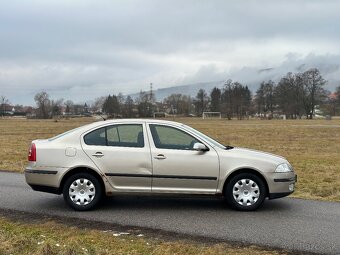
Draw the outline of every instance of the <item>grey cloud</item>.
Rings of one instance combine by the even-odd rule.
[[[255,70],[248,72],[248,78],[257,77],[256,70],[270,66],[280,66],[287,69],[298,60],[289,63],[287,53],[300,54],[309,64],[330,66],[338,60],[340,38],[339,29],[339,17],[340,1],[269,1],[229,1],[219,0],[209,1],[201,0],[169,1],[92,1],[88,0],[68,1],[22,1],[8,0],[2,2],[0,10],[0,94],[6,94],[13,102],[24,103],[33,103],[31,95],[43,89],[65,98],[78,94],[81,100],[120,91],[128,93],[146,89],[149,82],[154,82],[155,86],[162,87],[187,83],[219,80],[229,76],[242,77],[244,70]],[[318,57],[307,57],[313,53]],[[336,75],[330,77],[336,80]]]
[[[326,88],[332,91],[334,91],[336,87],[340,85],[340,55],[320,55],[310,54],[304,57],[302,57],[297,54],[290,53],[286,55],[286,60],[278,65],[274,66],[252,67],[246,67],[235,70],[219,72],[214,65],[206,66],[202,68],[195,74],[184,81],[188,84],[192,83],[216,81],[223,81],[230,79],[241,82],[250,87],[254,92],[261,82],[267,80],[272,80],[277,82],[285,75],[289,72],[297,73],[306,71],[311,68],[318,68],[327,81]],[[208,76],[207,80],[203,79]]]
[[[2,5],[0,12],[1,36],[9,50],[3,53],[12,56],[18,53],[30,56],[42,54],[46,51],[60,54],[63,47],[68,49],[79,46],[104,42],[111,46],[119,48],[131,47],[148,51],[166,53],[202,41],[210,42],[239,39],[283,37],[311,38],[315,39],[325,37],[339,40],[338,25],[339,19],[337,13],[340,7],[339,1],[274,1],[250,1],[239,3],[234,1],[103,1],[99,3],[95,1],[76,1],[72,4],[61,4],[51,1],[42,1],[35,4],[29,2],[15,5],[11,1]]]

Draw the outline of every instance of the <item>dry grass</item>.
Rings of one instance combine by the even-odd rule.
[[[0,142],[1,146],[0,153],[0,169],[21,172],[23,171],[27,162],[27,152],[30,142],[35,139],[40,139],[49,138],[66,131],[95,121],[91,118],[87,118],[64,120],[56,122],[53,120],[37,120],[15,119],[0,119]]]
[[[251,246],[233,245],[224,243],[216,244],[206,244],[189,241],[164,241],[135,234],[116,236],[117,233],[110,231],[102,231],[86,229],[81,229],[74,227],[69,227],[51,222],[33,225],[31,224],[22,224],[14,223],[3,218],[0,218],[0,254],[44,254],[48,255],[59,254],[150,254],[158,255],[177,254],[191,254],[195,255],[202,254],[212,255],[225,254],[238,254],[243,255],[250,254],[289,254],[285,252]]]
[[[284,156],[291,162],[298,175],[297,189],[293,196],[301,198],[316,199],[336,201],[340,201],[340,120],[324,121],[326,120],[273,120],[269,121],[263,120],[236,121],[214,120],[206,121],[185,119],[184,122],[215,138],[223,143],[240,147],[247,147],[265,151]]]
[[[281,155],[285,157],[292,163],[299,177],[295,197],[336,201],[340,201],[340,119],[330,121],[322,120],[289,120],[285,121],[279,120],[246,120],[242,121],[212,120],[206,120],[191,118],[181,118],[176,120],[187,124],[217,139],[222,143],[236,146],[253,148]],[[14,171],[23,171],[26,163],[28,145],[31,140],[39,138],[48,138],[68,130],[95,121],[91,118],[64,120],[57,122],[50,120],[0,119],[0,169]]]

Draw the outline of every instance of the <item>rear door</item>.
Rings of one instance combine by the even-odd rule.
[[[148,134],[150,138],[150,142],[153,167],[153,172],[152,191],[161,192],[188,193],[215,193],[217,188],[219,172],[219,160],[216,151],[206,143],[200,140],[179,127],[154,123],[156,124],[149,123]],[[210,149],[207,151],[199,151],[193,150],[193,145],[197,142],[203,143]]]
[[[152,169],[149,143],[145,134],[145,125],[142,121],[137,123],[119,124],[114,124],[98,128],[91,131],[82,136],[82,146],[85,152],[97,166],[107,177],[115,189],[122,191],[151,191],[151,183]]]

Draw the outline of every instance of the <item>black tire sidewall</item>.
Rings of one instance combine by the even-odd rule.
[[[67,203],[70,206],[74,209],[78,211],[85,211],[93,209],[100,201],[103,193],[101,184],[97,178],[91,174],[87,173],[78,173],[68,177],[68,178],[65,183],[63,189],[63,195],[64,199]],[[95,187],[95,196],[94,198],[89,204],[85,205],[78,205],[73,202],[69,196],[69,188],[72,183],[76,180],[82,178],[84,178],[90,180],[93,184]]]
[[[262,205],[265,200],[266,196],[266,188],[265,184],[261,178],[254,174],[248,173],[242,173],[236,175],[232,177],[228,184],[224,195],[226,199],[228,204],[233,208],[237,210],[244,211],[253,211],[257,209]],[[237,182],[242,179],[248,179],[252,180],[257,183],[258,186],[260,190],[260,195],[258,199],[255,204],[248,206],[243,206],[236,202],[233,196],[233,188],[236,182]]]

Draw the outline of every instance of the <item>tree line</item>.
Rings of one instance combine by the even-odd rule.
[[[273,80],[263,81],[253,95],[248,86],[237,81],[227,80],[222,88],[214,87],[209,93],[200,88],[195,97],[181,94],[172,94],[168,96],[161,101],[157,101],[152,92],[140,91],[139,95],[134,99],[130,96],[125,96],[120,93],[118,95],[112,94],[98,98],[91,105],[83,104],[76,104],[69,100],[65,101],[62,99],[52,100],[46,92],[37,93],[34,98],[37,107],[35,113],[36,117],[41,118],[52,118],[62,114],[67,116],[76,115],[105,114],[109,117],[113,118],[152,117],[154,113],[159,112],[184,116],[201,116],[204,111],[221,112],[224,117],[230,119],[234,118],[241,119],[247,118],[250,116],[257,116],[263,118],[272,118],[276,116],[284,115],[288,118],[294,119],[305,117],[311,119],[315,114],[318,105],[323,113],[329,115],[340,115],[340,87],[339,85],[334,93],[324,90],[324,86],[327,82],[315,67],[304,72],[298,73],[288,73],[284,76],[276,83]],[[2,96],[1,110],[8,100]]]
[[[73,101],[69,100],[64,101],[64,99],[59,99],[55,100],[51,99],[48,93],[43,91],[36,94],[34,98],[37,108],[36,106],[35,113],[36,117],[46,119],[60,116],[63,112],[65,116],[78,115],[84,115],[89,114],[89,111],[86,102],[84,105],[80,104],[74,104]]]
[[[323,87],[327,81],[323,78],[318,69],[313,68],[302,73],[289,73],[280,79],[277,85],[272,81],[262,82],[259,89],[256,92],[255,101],[257,108],[257,112],[263,113],[266,117],[267,113],[273,115],[274,111],[278,110],[287,116],[292,119],[301,118],[303,115],[310,119],[312,119],[315,112],[316,105],[321,105],[329,107],[323,110],[334,116],[336,114],[329,109],[334,102],[329,101],[328,92]],[[339,92],[337,96],[339,101]]]

